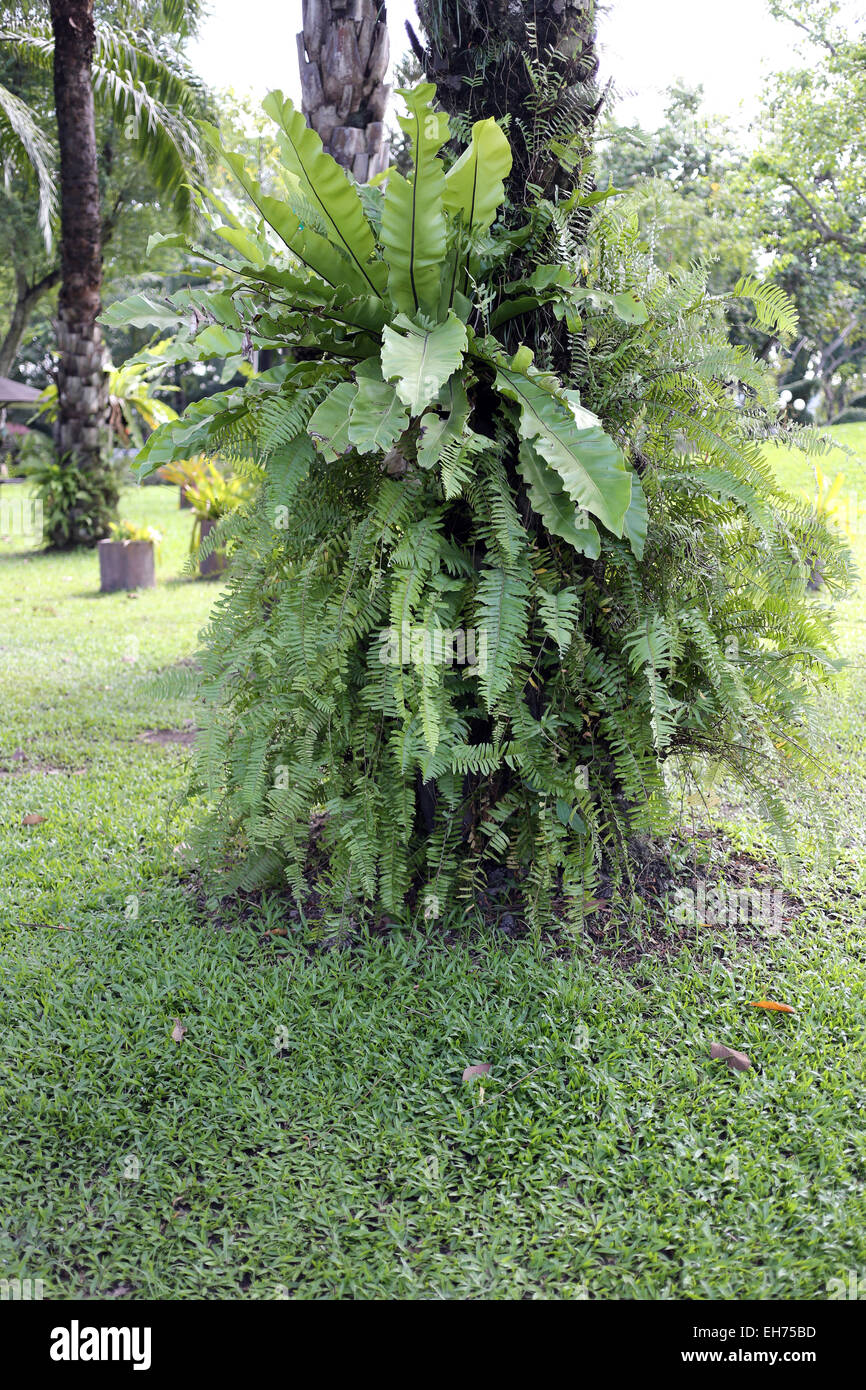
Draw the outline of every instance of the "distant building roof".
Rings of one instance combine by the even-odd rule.
[[[17,382],[5,377],[0,377],[0,405],[23,403],[29,404],[36,401],[41,394],[39,390],[23,383]]]

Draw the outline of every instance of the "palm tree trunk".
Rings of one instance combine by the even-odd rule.
[[[522,225],[535,187],[548,196],[581,180],[581,169],[591,152],[593,127],[601,105],[596,87],[595,0],[415,0],[426,44],[422,44],[408,25],[413,48],[430,81],[436,84],[438,102],[451,118],[451,130],[462,146],[474,121],[490,118],[506,120],[514,162],[507,187],[510,204],[504,211],[505,218]],[[551,365],[567,378],[570,367],[570,348],[565,326],[543,310],[521,326],[521,338],[534,348],[543,338]],[[483,794],[492,805],[508,790],[509,772],[489,778],[467,777],[464,783],[464,835],[471,837],[478,797]],[[471,727],[472,740],[482,743],[493,738],[492,722],[479,718]],[[514,471],[513,480],[518,507],[528,515],[530,510],[521,480]],[[482,434],[494,431],[493,421],[486,419],[477,403],[474,424]],[[530,695],[530,712],[538,719],[544,704],[544,691]],[[425,803],[415,791],[419,826],[424,824]],[[435,788],[424,787],[428,805],[435,804]],[[592,563],[581,556],[577,564],[589,571]],[[588,166],[581,182],[592,184]]]
[[[78,468],[84,476],[83,497],[74,510],[66,544],[93,544],[105,536],[118,504],[117,484],[110,462],[106,457],[108,395],[101,330],[96,320],[101,308],[102,234],[91,68],[95,40],[93,0],[51,0],[51,18],[54,35],[54,89],[60,162],[61,276],[57,315],[58,370],[58,413],[55,437],[61,463]]]
[[[388,92],[384,80],[390,55],[385,0],[303,0],[303,31],[298,37],[303,112],[308,124],[320,135],[324,148],[361,183],[386,169],[389,158],[389,141],[383,121]]]
[[[430,80],[437,85],[440,105],[466,128],[477,119],[511,116],[508,133],[515,157],[509,186],[514,203],[523,204],[529,182],[548,192],[556,183],[569,180],[569,173],[589,151],[592,129],[601,105],[595,85],[598,71],[595,38],[596,0],[417,0],[418,15],[426,38],[426,48],[409,31],[416,52]],[[574,143],[563,161],[551,156],[547,135],[568,128]]]

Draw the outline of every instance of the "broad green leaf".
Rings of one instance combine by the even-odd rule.
[[[569,496],[578,506],[592,512],[615,536],[621,536],[631,496],[631,475],[627,470],[621,450],[605,432],[594,415],[553,392],[555,378],[544,377],[532,368],[528,351],[521,348],[507,368],[497,362],[496,389],[520,407],[519,431],[523,439],[531,441],[536,452],[557,471]]]
[[[176,306],[180,314],[194,312],[194,319],[197,327],[202,320],[208,323],[215,322],[227,328],[242,329],[242,323],[237,307],[231,295],[223,293],[210,293],[203,289],[179,289],[171,298],[171,302]]]
[[[465,387],[461,379],[455,374],[440,392],[439,403],[448,406],[448,415],[444,416],[434,411],[424,414],[421,420],[417,452],[417,461],[420,467],[427,470],[433,467],[440,459],[444,450],[463,437],[466,430],[469,408],[469,403]]]
[[[329,463],[334,461],[354,447],[348,433],[351,410],[358,388],[354,382],[343,382],[336,386],[314,412],[307,425],[307,431],[318,449]]]
[[[137,455],[138,475],[140,480],[155,472],[161,465],[188,458],[195,454],[208,451],[212,431],[225,428],[248,411],[242,390],[232,390],[218,393],[190,405],[181,417],[158,427],[149,437]]]
[[[442,161],[435,156],[449,137],[448,119],[443,113],[434,111],[432,105],[436,90],[431,83],[420,83],[414,90],[398,89],[407,106],[409,117],[398,117],[399,124],[411,141],[414,169],[411,182],[395,171],[390,175],[384,201],[380,238],[389,271],[388,291],[398,311],[413,315],[420,310],[435,316],[439,301],[441,268],[445,257],[447,232],[443,208],[445,176]]]
[[[592,559],[597,559],[600,552],[600,538],[597,528],[584,511],[578,510],[564,489],[559,475],[540,458],[531,444],[523,440],[520,447],[518,459],[518,470],[527,485],[529,499],[534,511],[541,517],[550,533],[566,541],[579,553],[585,554]]]
[[[380,263],[374,267],[368,264],[375,251],[373,232],[366,218],[358,191],[335,160],[324,151],[319,135],[307,125],[302,113],[278,90],[266,95],[262,108],[279,124],[283,133],[280,143],[288,169],[295,175],[304,194],[320,212],[329,230],[329,239],[341,246],[366,281],[370,292],[377,293],[384,288],[384,268]]]
[[[584,834],[586,829],[585,823],[578,810],[563,799],[558,799],[556,803],[556,814],[561,823],[574,830],[579,834]]]
[[[632,485],[631,499],[624,520],[623,533],[628,539],[634,554],[642,560],[646,539],[648,520],[646,499],[636,473],[630,473]],[[580,429],[594,428],[598,422],[596,416],[581,405],[578,391],[566,390],[563,394],[568,401],[572,412]]]
[[[639,479],[636,474],[632,474],[632,492],[630,504],[624,519],[624,532],[637,559],[642,560],[647,536],[648,516],[646,498]]]
[[[146,254],[148,260],[153,251],[161,247],[189,249],[188,241],[185,235],[179,231],[169,233],[152,233],[147,241]]]
[[[331,306],[345,293],[315,275],[292,269],[267,264],[263,265],[248,263],[240,267],[241,274],[264,284],[289,291],[292,303]]]
[[[491,330],[514,318],[534,311],[542,302],[536,295],[521,295],[514,299],[501,301],[491,316],[490,321]]]
[[[242,332],[226,328],[220,324],[212,324],[207,326],[189,342],[187,360],[194,361],[217,357],[231,356],[242,351],[244,339]]]
[[[407,427],[409,420],[408,411],[398,397],[393,385],[360,374],[357,384],[357,392],[352,403],[348,427],[348,437],[352,445],[361,453],[380,452],[384,454],[389,450]]]
[[[612,296],[612,306],[616,315],[625,323],[640,324],[646,322],[648,318],[648,311],[643,303],[634,291],[625,291]]]
[[[443,385],[461,365],[467,345],[466,326],[450,311],[446,321],[431,329],[420,327],[401,314],[395,320],[393,326],[384,327],[381,353],[382,373],[386,380],[396,380],[396,392],[414,416],[419,415],[434,399]]]
[[[644,304],[633,290],[612,294],[592,287],[574,286],[569,288],[565,299],[555,303],[554,312],[558,318],[566,318],[570,326],[574,323],[580,324],[579,318],[574,311],[578,306],[585,306],[591,312],[597,314],[611,313],[623,322],[633,325],[644,324],[648,319],[648,312]]]
[[[504,181],[512,169],[512,156],[509,142],[493,117],[473,124],[470,145],[452,166],[445,178],[444,205],[453,215],[461,214],[464,228],[469,232],[487,230],[492,224],[504,196]]]
[[[99,322],[110,327],[125,327],[170,329],[178,327],[184,320],[184,312],[164,301],[158,302],[143,294],[135,294],[124,299],[116,301],[101,313]]]
[[[214,227],[214,231],[238,251],[248,263],[259,268],[266,264],[266,247],[262,246],[250,233],[243,228],[225,224],[221,224]]]
[[[370,287],[353,262],[341,253],[325,238],[311,228],[305,226],[289,205],[265,194],[247,168],[242,157],[224,150],[220,144],[217,130],[203,122],[202,129],[205,136],[235,176],[256,208],[293,254],[322,279],[334,287],[346,285],[359,295],[367,294]]]

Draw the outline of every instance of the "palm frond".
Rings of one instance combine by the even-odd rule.
[[[52,224],[56,214],[57,192],[53,170],[54,156],[51,142],[40,126],[34,113],[28,105],[6,87],[0,84],[0,158],[8,190],[13,172],[28,170],[37,184],[39,205],[38,220],[47,251],[52,248]]]
[[[103,21],[96,25],[96,42],[92,66],[92,81],[96,100],[105,106],[130,135],[160,194],[172,199],[175,213],[183,224],[191,223],[194,205],[190,189],[207,183],[208,158],[197,120],[208,112],[205,90],[171,40],[139,31],[128,31]],[[50,73],[53,61],[53,38],[49,25],[34,23],[26,30],[0,29],[0,44],[27,66]]]

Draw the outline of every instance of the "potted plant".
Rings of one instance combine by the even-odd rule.
[[[102,592],[111,592],[155,587],[155,554],[161,545],[162,534],[153,527],[122,521],[110,524],[111,538],[98,542],[98,550],[100,569],[100,588]]]
[[[800,488],[800,494],[810,506],[813,516],[817,522],[836,526],[850,539],[851,533],[846,516],[841,514],[839,494],[846,477],[841,472],[832,481],[826,477],[820,467],[816,463],[813,467],[816,485],[815,494],[810,494],[806,489]],[[815,550],[806,556],[809,569],[807,588],[812,591],[820,590],[824,585],[825,556]]]
[[[198,550],[220,520],[238,508],[249,494],[250,486],[246,479],[222,473],[214,462],[198,457],[168,465],[161,471],[169,481],[178,483],[194,514],[190,548],[193,553]],[[215,548],[199,559],[199,572],[204,577],[223,572],[226,564],[225,548]]]

